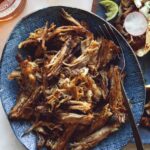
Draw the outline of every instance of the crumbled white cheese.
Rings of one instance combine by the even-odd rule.
[[[148,21],[148,25],[146,33],[146,37],[145,46],[143,49],[139,49],[137,52],[137,56],[141,57],[148,53],[150,50],[150,18]]]
[[[148,6],[146,7],[150,9],[150,1],[146,1],[148,2],[145,2],[145,6]]]
[[[149,18],[150,16],[150,1],[147,1],[143,7],[138,10],[147,18]]]
[[[139,8],[142,6],[142,0],[134,0],[134,3],[138,9]]]
[[[149,15],[149,8],[147,6],[143,6],[139,11],[147,18]]]

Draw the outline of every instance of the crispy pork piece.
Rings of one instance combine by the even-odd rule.
[[[81,27],[85,30],[88,31],[87,28],[86,28],[78,21],[69,14],[63,9],[62,10],[62,17],[66,20],[70,22],[71,24]],[[87,32],[87,38],[86,39],[82,41],[81,46],[82,52],[83,50],[83,49],[89,46],[91,41],[94,39],[93,36],[94,35],[90,32]]]
[[[37,134],[38,138],[37,143],[37,149],[39,150],[45,145],[46,141],[44,137],[45,136],[40,135],[42,134]]]
[[[85,115],[73,113],[60,113],[59,115],[58,113],[59,119],[61,122],[67,124],[65,123],[70,124],[80,124],[87,125],[91,123],[93,119],[93,115],[91,114]]]
[[[37,29],[33,32],[31,33],[30,34],[29,38],[28,38],[24,41],[20,43],[18,47],[19,49],[23,48],[27,48],[29,46],[34,46],[40,43],[40,40],[41,42],[44,38],[45,40],[46,33],[49,34],[55,29],[56,25],[53,23],[51,24],[49,28],[48,27],[48,23],[46,23],[45,27]]]
[[[50,62],[50,63],[46,65],[46,68],[48,72],[47,75],[48,78],[50,78],[54,75],[57,75],[58,71],[59,71],[60,67],[62,64],[63,60],[64,60],[66,55],[69,53],[71,45],[70,46],[71,42],[71,39],[68,39],[65,44],[64,44],[62,48],[53,58]]]
[[[8,79],[11,80],[18,79],[16,78],[21,78],[21,72],[19,71],[15,71],[11,72],[8,76]]]
[[[110,109],[110,108],[109,104],[108,104],[104,106],[100,112],[101,113],[96,113],[94,117],[93,122],[92,121],[91,125],[89,130],[91,134],[92,133],[104,126],[108,121],[109,119],[113,114]]]
[[[149,128],[150,126],[150,102],[149,102],[145,104],[145,109],[143,117],[142,115],[141,124],[142,126],[147,127]]]
[[[141,125],[145,127],[150,127],[150,118],[148,117],[142,117],[141,121]]]
[[[22,74],[28,81],[29,82],[32,84],[34,84],[36,82],[36,78],[35,74],[38,70],[39,69],[37,64],[34,62],[30,61],[27,59],[21,62],[20,63],[21,72]]]
[[[37,87],[37,89],[29,96],[25,95],[25,93],[21,93],[16,104],[12,109],[9,114],[10,119],[29,119],[31,118],[33,113],[34,113],[34,110],[32,108],[36,103],[36,101],[41,92],[41,88],[43,87]]]
[[[148,116],[149,114],[150,116],[150,102],[148,102],[145,106],[145,110]]]
[[[79,111],[83,113],[87,113],[92,111],[92,104],[88,102],[84,101],[79,101],[71,100],[65,103],[68,105],[67,109],[72,110],[74,110]]]
[[[99,88],[98,86],[92,78],[93,77],[87,76],[85,76],[85,79],[87,80],[85,80],[89,89],[91,90],[93,94],[93,98],[98,101],[102,98],[102,94],[100,86]]]
[[[57,28],[54,30],[54,31],[49,34],[48,33],[47,42],[49,41],[49,42],[53,39],[57,37],[59,35],[61,34],[59,33],[63,34],[61,33],[66,33],[71,34],[71,35],[75,33],[79,36],[87,37],[85,38],[89,40],[90,41],[94,39],[92,38],[94,38],[92,33],[86,29],[82,27],[78,26],[62,26]]]
[[[57,141],[51,140],[50,138],[48,139],[47,140],[45,145],[48,150],[54,150],[57,144]]]
[[[55,148],[55,150],[64,150],[66,147],[68,142],[76,128],[78,124],[74,124],[74,125],[71,124],[67,126],[70,126],[68,127],[67,128],[64,132],[63,134],[59,139]]]
[[[73,24],[79,26],[83,26],[75,19],[63,9],[62,10],[62,17],[66,20]]]
[[[99,49],[100,48],[100,44],[102,44],[94,40],[92,41],[91,41],[90,45],[85,49],[83,50],[81,55],[76,59],[71,62],[72,63],[67,65],[67,66],[72,67],[79,66],[79,65],[83,67],[84,65],[85,67],[88,63],[92,63],[89,61],[93,61],[95,60],[94,57],[96,57]],[[90,59],[93,58],[92,60]]]
[[[109,73],[109,77],[111,81],[111,85],[108,97],[110,107],[113,114],[117,121],[121,123],[124,123],[126,118],[126,114],[125,112],[126,110],[124,104],[124,99],[121,88],[121,74],[119,69],[118,66],[112,66],[110,69]]]
[[[105,39],[102,39],[102,44],[99,52],[99,56],[97,57],[100,57],[99,61],[99,65],[97,65],[101,68],[105,67],[111,60],[115,59],[119,52],[119,48],[117,47],[113,41],[109,41]],[[104,57],[101,57],[102,56]]]
[[[40,133],[44,135],[48,135],[49,134],[45,131],[43,131],[45,130],[41,128],[44,128],[46,128],[51,131],[57,130],[62,131],[63,130],[61,126],[61,124],[54,124],[53,122],[43,121],[37,121],[39,122],[34,122],[30,128],[28,129],[26,133],[28,133],[35,130],[39,132],[37,133]],[[40,128],[42,129],[40,131],[39,128]]]
[[[76,84],[81,81],[85,84],[80,83],[85,86],[83,87],[86,88],[87,88],[87,92],[91,91],[89,92],[91,93],[87,93],[87,101],[89,98],[90,100],[92,96],[95,100],[99,101],[101,99],[102,95],[100,87],[98,87],[98,86],[92,78],[93,77],[89,77],[91,76],[81,74],[81,75],[78,76],[71,81],[76,85]]]
[[[95,146],[109,135],[114,132],[117,131],[120,125],[116,124],[114,124],[112,125],[106,126],[92,134],[85,138],[84,138],[80,141],[76,143],[71,144],[71,149],[74,150],[88,150]]]
[[[19,49],[24,48],[25,48],[31,45],[34,46],[38,45],[39,41],[38,43],[38,40],[33,39],[30,39],[26,40],[20,43],[18,47]]]
[[[77,137],[73,140],[78,141],[88,136],[94,132],[100,129],[106,125],[106,124],[109,120],[112,115],[112,111],[111,113],[110,108],[109,104],[108,104],[104,106],[100,112],[94,113],[92,122],[91,122],[90,126],[87,127],[86,125],[83,129],[82,128],[80,132],[82,132],[82,134],[80,134],[77,136],[75,136]]]
[[[100,84],[101,89],[102,93],[103,99],[106,99],[109,92],[108,85],[108,81],[109,83],[108,78],[108,73],[105,71],[101,71],[100,74],[101,79]]]

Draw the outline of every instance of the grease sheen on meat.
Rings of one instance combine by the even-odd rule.
[[[58,27],[53,23],[49,26],[48,21],[45,26],[37,29],[24,41],[22,41],[19,45],[20,50],[16,58],[18,62],[18,68],[8,75],[9,80],[16,80],[20,87],[15,105],[11,110],[8,117],[12,120],[24,120],[30,122],[32,125],[25,133],[33,132],[37,137],[37,149],[41,149],[45,147],[49,150],[87,150],[93,147],[118,129],[126,120],[126,114],[124,104],[124,99],[122,95],[121,87],[120,83],[123,77],[119,68],[114,62],[118,57],[120,50],[118,46],[113,42],[102,37],[96,37],[88,28],[88,24],[79,21],[74,18],[64,10],[61,13],[65,25]],[[21,51],[25,51],[29,54],[25,57],[22,56]]]

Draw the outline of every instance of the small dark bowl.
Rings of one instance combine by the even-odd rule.
[[[16,26],[10,36],[5,46],[1,62],[0,77],[1,81],[0,94],[5,112],[8,114],[10,110],[15,104],[16,96],[18,91],[18,87],[15,81],[8,81],[7,77],[9,73],[17,67],[17,62],[15,58],[18,50],[18,44],[29,36],[29,33],[33,31],[37,28],[44,26],[46,21],[50,23],[54,22],[59,26],[61,25],[61,21],[60,12],[61,8],[63,8],[79,20],[82,20],[87,22],[89,26],[91,31],[95,33],[99,25],[106,23],[103,19],[89,12],[82,10],[74,8],[64,7],[58,6],[56,7],[51,7],[40,10],[27,16],[20,21]],[[128,96],[131,101],[133,111],[136,122],[138,124],[142,115],[145,101],[145,92],[144,83],[141,70],[138,62],[136,57],[131,48],[120,34],[115,28],[114,31],[119,38],[119,42],[124,45],[125,49],[124,48],[123,52],[125,56],[126,64],[125,71],[127,75],[125,79],[125,88]],[[132,137],[132,133],[129,123],[124,124],[119,131],[111,135],[106,139],[94,148],[94,150],[118,150],[123,148],[128,142]],[[18,139],[27,149],[32,150],[36,150],[36,139],[35,135],[31,133],[29,135],[21,137],[26,129],[31,125],[25,122],[20,122],[10,121],[11,126],[15,134]]]

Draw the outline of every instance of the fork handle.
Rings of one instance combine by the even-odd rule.
[[[133,114],[131,109],[129,103],[125,106],[129,107],[128,110],[128,117],[130,121],[131,126],[133,133],[134,139],[136,144],[137,150],[144,150],[143,146],[139,133],[137,126],[134,120]]]
[[[125,101],[124,102],[127,110],[128,116],[129,121],[132,129],[135,142],[137,150],[144,150],[141,138],[140,139],[140,135],[136,124],[134,118],[132,110],[130,106],[129,101],[125,92],[124,85],[123,87],[123,82],[121,82],[122,92],[125,99]]]

